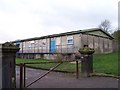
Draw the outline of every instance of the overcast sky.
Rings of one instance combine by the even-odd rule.
[[[2,43],[8,41],[13,41],[19,39],[24,39],[28,38],[44,36],[45,35],[56,34],[64,32],[73,31],[78,30],[91,28],[98,27],[99,24],[106,19],[108,19],[111,23],[112,29],[117,28],[118,24],[118,1],[120,0],[0,0],[0,43]]]

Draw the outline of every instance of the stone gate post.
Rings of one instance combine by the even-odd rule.
[[[0,89],[3,88],[1,89],[8,88],[15,88],[16,86],[16,79],[15,66],[15,62],[16,52],[20,49],[12,43],[11,42],[7,42],[3,44],[0,44],[0,67],[1,65],[0,70],[0,74],[1,72],[0,77],[1,80],[0,85]]]
[[[95,50],[88,47],[88,45],[85,45],[83,49],[82,47],[79,51],[81,54],[81,70],[82,76],[86,77],[90,76],[90,73],[93,73],[93,54],[95,51]]]
[[[84,55],[83,53],[82,57],[83,57],[81,61],[81,70],[82,76],[88,77],[89,75],[90,77],[90,73],[93,73],[93,55]]]

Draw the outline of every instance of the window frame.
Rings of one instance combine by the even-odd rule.
[[[74,44],[73,40],[73,36],[67,36],[67,43],[68,45],[73,44]]]

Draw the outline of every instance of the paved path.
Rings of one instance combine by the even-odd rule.
[[[74,76],[63,73],[57,72],[52,72],[46,76],[32,85],[28,87],[31,88],[118,88],[118,79],[109,77],[91,77],[87,78],[79,77],[79,79],[75,79],[77,78]],[[48,71],[44,70],[34,69],[27,68],[26,83],[27,84],[28,84],[32,81],[39,77],[39,76],[44,74],[44,73]],[[19,83],[19,67],[17,67],[16,69],[17,73],[16,71],[17,81],[17,86]]]

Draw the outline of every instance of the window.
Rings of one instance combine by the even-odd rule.
[[[35,40],[34,45],[35,43],[35,48],[39,47],[38,46],[38,40]]]
[[[56,45],[61,45],[61,39],[62,38],[58,37],[56,39]]]
[[[33,41],[31,41],[31,44],[35,42]]]
[[[73,36],[68,36],[67,39],[67,44],[73,44]]]
[[[42,42],[42,46],[46,46],[46,39],[43,39]]]
[[[28,48],[32,47],[31,46],[30,40],[28,43]]]
[[[55,39],[56,38],[51,38],[51,41],[54,41]]]
[[[23,42],[23,47],[25,47],[25,42]]]

